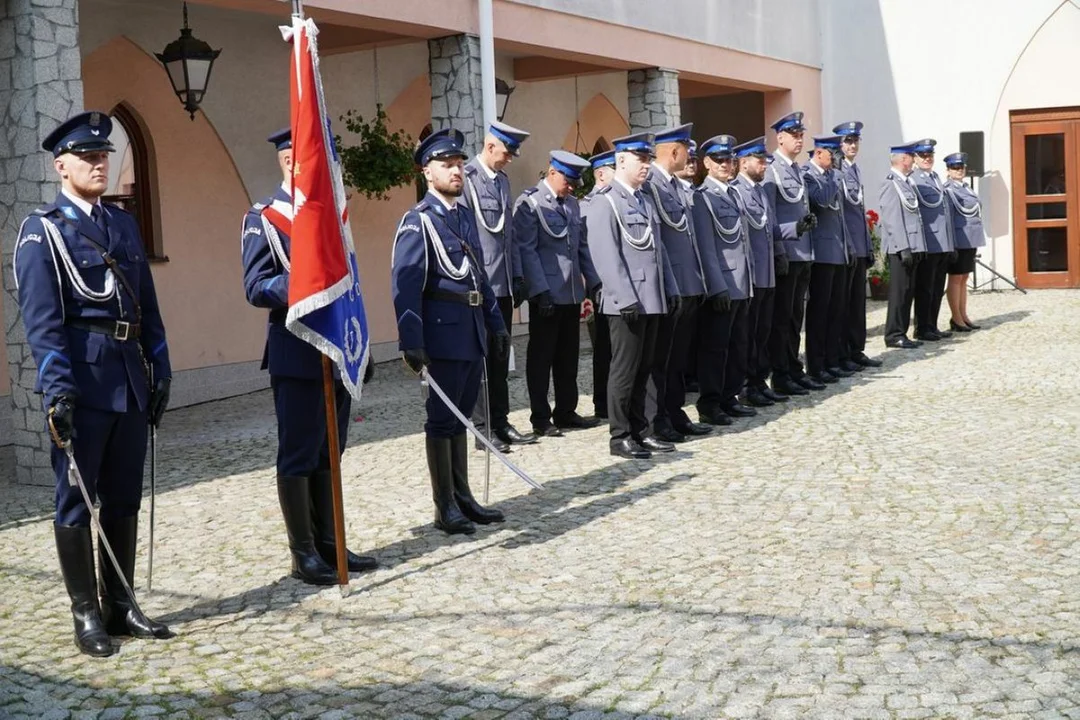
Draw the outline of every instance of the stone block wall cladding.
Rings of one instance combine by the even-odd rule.
[[[43,138],[69,116],[83,108],[80,50],[78,44],[78,0],[5,0],[0,5],[0,183],[0,231],[4,319],[11,383],[11,407],[0,408],[0,412],[11,412],[17,482],[53,485],[49,458],[50,442],[44,430],[40,398],[32,392],[37,372],[19,315],[12,265],[20,220],[43,202],[53,201],[58,190],[50,154],[39,149]]]
[[[629,123],[631,133],[659,130],[679,124],[681,116],[680,96],[677,71],[659,68],[647,68],[649,69],[629,71],[627,75]]]
[[[485,132],[483,117],[481,68],[479,37],[472,35],[456,35],[428,41],[432,105],[431,112],[433,131],[453,127],[465,135],[465,146],[471,156],[479,151]]]

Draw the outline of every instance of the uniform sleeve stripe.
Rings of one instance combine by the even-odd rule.
[[[164,340],[154,348],[152,352],[152,356],[155,357],[162,351],[166,349],[168,343]]]
[[[41,379],[47,369],[54,359],[58,357],[62,359],[66,359],[64,355],[57,351],[50,351],[46,356],[42,364],[38,374],[39,381]]]

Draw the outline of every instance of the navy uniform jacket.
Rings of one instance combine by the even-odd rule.
[[[474,217],[485,261],[485,270],[489,282],[496,297],[509,297],[512,293],[512,281],[514,277],[522,277],[522,270],[518,247],[513,235],[511,215],[512,210],[509,180],[503,171],[498,171],[494,178],[490,178],[477,157],[465,165],[465,186],[458,201],[476,212],[478,216]]]
[[[713,178],[708,176],[696,192],[693,208],[693,216],[696,236],[701,239],[701,247],[706,273],[706,283],[713,295],[727,290],[733,300],[747,299],[752,295],[753,257],[743,211],[736,190],[729,185],[725,188]]]
[[[879,194],[880,220],[882,231],[882,243],[885,254],[896,254],[907,248],[913,253],[926,252],[926,240],[924,235],[917,191],[898,171],[890,170],[882,184]]]
[[[841,202],[841,190],[838,173],[831,170],[823,171],[810,161],[803,168],[805,185],[812,210],[818,221],[816,227],[810,231],[813,247],[814,262],[833,265],[846,265],[853,249],[848,246]]]
[[[801,170],[795,163],[789,163],[777,152],[767,169],[763,183],[771,217],[774,219],[774,238],[777,243],[782,243],[789,261],[798,262],[812,261],[814,257],[810,234],[797,235],[796,228],[797,222],[810,212],[809,203]]]
[[[768,213],[768,208],[763,189],[760,183],[754,183],[741,173],[730,185],[736,189],[740,197],[749,235],[753,264],[753,286],[757,288],[774,288],[776,283],[774,258],[783,254],[783,246],[774,242],[772,220]]]
[[[981,206],[978,196],[964,183],[949,179],[944,182],[944,189],[951,206],[951,213],[953,224],[955,245],[957,249],[971,249],[984,246],[986,242],[981,215]]]
[[[589,202],[586,220],[589,251],[603,286],[600,311],[606,315],[619,315],[622,309],[636,307],[641,314],[667,314],[667,297],[680,294],[667,256],[660,238],[659,221],[643,191],[639,191],[640,201],[620,181],[614,180],[596,193]]]
[[[513,218],[513,229],[529,297],[533,297],[545,291],[550,293],[553,303],[560,305],[577,305],[584,301],[586,289],[595,290],[601,283],[590,257],[584,224],[577,199],[571,195],[560,202],[545,182],[541,181],[537,186],[528,189],[516,200]]]
[[[955,246],[952,236],[953,229],[950,214],[950,206],[936,172],[915,169],[910,177],[918,194],[920,212],[922,216],[928,253],[945,253],[952,252]]]
[[[38,209],[21,224],[14,261],[20,308],[28,340],[38,371],[34,390],[44,395],[46,407],[63,395],[74,400],[75,405],[118,414],[136,409],[128,406],[129,391],[141,411],[148,407],[150,385],[143,359],[151,368],[154,380],[172,377],[167,344],[153,281],[135,218],[115,206],[103,204],[107,234],[103,234],[96,224],[62,192],[53,204]],[[121,341],[105,334],[76,328],[68,324],[72,319],[137,322],[135,304],[119,280],[114,278],[95,242],[105,247],[129,283],[141,307],[141,330],[139,340]],[[59,234],[55,245],[46,224],[55,227]]]
[[[859,168],[855,163],[843,159],[838,170],[841,187],[841,197],[844,213],[844,219],[848,240],[854,250],[856,257],[862,257],[869,258],[872,254],[873,248],[866,217],[864,191]]]
[[[487,329],[494,333],[506,330],[496,299],[483,268],[483,253],[472,212],[469,208],[458,205],[452,214],[458,217],[455,225],[442,201],[430,193],[404,216],[397,230],[391,262],[392,295],[396,313],[400,351],[424,348],[431,359],[458,360],[478,360],[487,354]],[[474,306],[431,296],[433,292],[479,293],[479,304]]]
[[[678,178],[667,178],[655,165],[650,168],[647,180],[642,190],[650,196],[660,222],[661,236],[680,294],[684,296],[705,296],[704,270],[699,249],[694,238],[691,216],[684,198],[684,194]]]

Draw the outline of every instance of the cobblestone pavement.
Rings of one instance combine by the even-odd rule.
[[[912,352],[882,349],[883,305],[873,303],[871,348],[886,365],[648,462],[609,457],[603,427],[513,451],[512,457],[547,486],[534,493],[504,470],[493,472],[492,500],[510,519],[467,538],[448,538],[433,530],[417,383],[397,364],[381,366],[358,412],[344,461],[347,530],[352,549],[377,553],[382,569],[353,578],[350,596],[289,580],[284,532],[274,491],[274,421],[268,392],[169,413],[161,435],[155,584],[142,604],[180,633],[170,642],[126,641],[116,656],[96,661],[78,654],[52,544],[49,491],[5,485],[0,517],[0,716],[41,718],[200,717],[392,718],[1080,718],[1080,441],[1080,292],[977,294],[970,303],[985,330]],[[513,380],[514,422],[527,428],[524,380]],[[482,488],[482,454],[473,453],[473,488]]]

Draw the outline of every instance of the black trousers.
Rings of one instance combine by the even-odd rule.
[[[907,335],[911,320],[911,313],[915,290],[915,278],[922,260],[916,256],[910,269],[904,267],[898,252],[888,255],[888,260],[890,264],[890,276],[885,334],[886,342],[897,340]]]
[[[697,355],[698,371],[697,375],[700,388],[700,392],[696,405],[699,415],[717,415],[721,413],[724,400],[725,379],[732,327],[735,314],[732,310],[725,312],[717,312],[708,301],[699,310],[698,351]]]
[[[721,406],[729,406],[735,403],[744,386],[747,375],[749,347],[749,299],[732,300],[730,313],[732,316],[726,367],[724,375]]]
[[[685,371],[690,364],[689,355],[691,344],[697,332],[698,314],[702,300],[701,296],[682,297],[682,308],[677,316],[663,316],[660,321],[657,337],[656,356],[647,390],[646,414],[650,421],[650,428],[653,433],[661,429],[672,429],[676,426],[684,426],[691,421],[682,408],[685,403],[686,393]]]
[[[611,341],[608,316],[596,311],[593,322],[594,328],[592,368],[593,374],[593,395],[594,411],[597,416],[606,416],[608,411],[607,390],[609,373],[612,356]]]
[[[638,439],[647,435],[647,423],[645,411],[646,392],[656,350],[656,341],[661,315],[643,315],[630,325],[620,316],[609,316],[612,357],[608,386],[608,406],[610,437],[612,442],[630,437]]]
[[[575,413],[578,400],[577,376],[580,340],[580,305],[555,305],[551,316],[541,317],[538,306],[530,300],[529,325],[530,334],[527,349],[526,378],[531,410],[530,418],[533,428],[542,429],[551,425],[553,417],[556,424],[561,424]],[[555,399],[554,414],[548,402],[549,378],[553,380]]]
[[[915,277],[914,307],[916,336],[930,330],[936,330],[947,277],[947,270],[949,263],[949,253],[928,253],[921,261]]]
[[[764,387],[768,378],[771,368],[769,350],[769,341],[772,328],[775,300],[775,288],[766,288],[754,287],[754,297],[750,300],[747,323],[748,336],[747,385],[754,387]]]
[[[501,429],[508,424],[509,403],[508,384],[509,352],[503,359],[496,358],[494,353],[489,352],[485,360],[488,382],[487,401],[483,390],[479,393],[471,420],[477,429],[483,432],[486,424],[485,402],[489,402],[492,429]],[[507,332],[512,332],[513,310],[513,299],[509,297],[498,297],[497,301]],[[487,342],[488,348],[494,347],[493,335],[489,331]]]
[[[789,269],[786,275],[777,278],[774,306],[773,327],[770,342],[770,355],[774,379],[798,378],[804,374],[803,367],[798,357],[812,262],[789,262]]]
[[[838,366],[840,357],[840,344],[845,290],[848,278],[848,266],[819,263],[814,263],[811,272],[806,324],[806,350],[807,370],[813,376],[828,368]]]
[[[843,310],[841,341],[841,360],[850,360],[864,353],[867,333],[866,320],[866,284],[869,261],[868,257],[858,257],[854,266],[848,268],[847,286],[845,293],[846,301]]]

